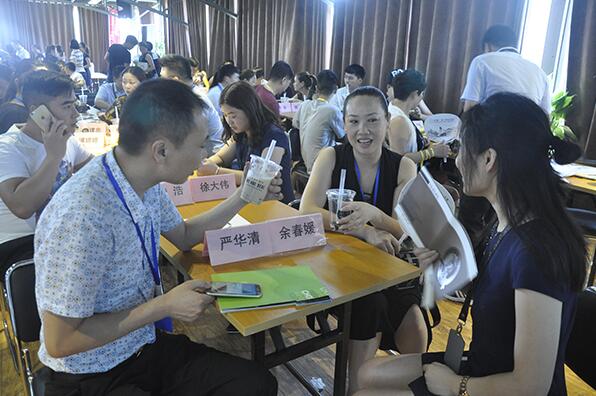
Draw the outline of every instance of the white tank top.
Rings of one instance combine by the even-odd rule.
[[[388,109],[390,113],[392,119],[397,118],[395,117],[400,117],[404,118],[407,122],[408,127],[410,132],[409,137],[408,143],[406,147],[406,153],[413,153],[418,151],[416,136],[416,130],[408,115],[403,112],[400,108],[390,103]]]

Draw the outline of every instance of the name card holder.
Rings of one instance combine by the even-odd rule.
[[[228,198],[237,190],[235,175],[231,174],[220,174],[222,175],[202,176],[189,179],[192,197],[194,202],[200,202]]]
[[[205,234],[203,255],[209,255],[211,264],[214,266],[234,262],[269,256],[295,250],[303,249],[326,245],[326,238],[321,214],[298,216],[237,227],[208,231]]]

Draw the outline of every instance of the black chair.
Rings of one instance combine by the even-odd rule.
[[[596,237],[596,212],[593,211],[575,208],[567,208],[567,211],[570,216],[575,219],[576,223],[581,227],[585,235]],[[591,266],[588,277],[588,281],[587,286],[593,286],[596,275],[596,253],[595,253],[592,260]]]
[[[596,355],[596,341],[594,338],[594,329],[596,329],[596,288],[592,287],[583,291],[578,298],[577,309],[573,329],[568,342],[566,351],[565,362],[581,379],[593,388],[596,388],[596,371],[594,368],[594,359]]]
[[[33,342],[39,340],[41,321],[38,313],[35,295],[35,272],[33,260],[29,259],[17,262],[9,268],[5,276],[6,296],[12,324],[12,330],[19,355],[23,375],[24,385],[30,396],[44,395],[45,383],[49,377],[50,371],[46,366],[34,372],[31,361],[29,349],[23,346],[23,342]]]

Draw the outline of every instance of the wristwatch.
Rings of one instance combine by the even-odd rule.
[[[460,383],[459,391],[458,396],[470,396],[467,389],[467,383],[470,378],[470,376],[463,376]]]

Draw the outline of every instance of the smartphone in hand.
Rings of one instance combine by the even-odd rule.
[[[30,115],[31,119],[35,122],[44,133],[49,131],[52,124],[56,122],[56,120],[50,111],[46,106],[42,104],[35,109]]]
[[[219,297],[245,297],[258,298],[262,296],[261,289],[258,284],[246,283],[220,282],[211,282],[211,289],[206,291],[207,295]]]

